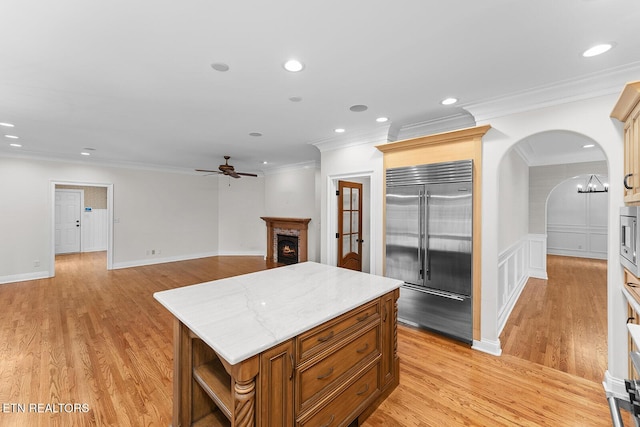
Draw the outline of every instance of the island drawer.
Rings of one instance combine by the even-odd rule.
[[[304,333],[297,338],[297,347],[296,356],[299,363],[306,361],[314,355],[326,348],[332,345],[364,325],[380,318],[380,300],[376,299],[329,322],[321,325]]]
[[[371,360],[380,354],[380,327],[376,324],[371,324],[368,328],[346,340],[329,354],[306,366],[301,366],[299,370],[299,386],[297,390],[299,407],[302,411],[325,393],[335,388],[334,386],[347,382],[358,365],[363,366],[366,360]]]
[[[359,414],[364,407],[373,399],[377,396],[379,389],[379,363],[375,363],[355,380],[354,382],[332,399],[321,409],[313,414],[309,412],[306,413],[312,415],[299,417],[296,423],[297,427],[344,426]]]

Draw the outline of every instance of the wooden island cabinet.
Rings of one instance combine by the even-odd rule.
[[[397,354],[397,304],[400,281],[344,269],[308,262],[153,294],[175,317],[174,340],[174,403],[173,426],[346,426],[358,418],[363,419],[397,386],[399,379],[399,360]]]

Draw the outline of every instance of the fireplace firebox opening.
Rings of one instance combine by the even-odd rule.
[[[278,234],[277,237],[277,262],[284,264],[294,264],[298,262],[298,236],[294,236]]]

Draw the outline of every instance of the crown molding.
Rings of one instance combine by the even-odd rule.
[[[476,123],[474,117],[468,112],[463,110],[454,114],[436,119],[432,119],[401,126],[393,136],[390,140],[392,141],[409,139],[461,129],[475,127]]]
[[[11,158],[15,158],[29,160],[37,160],[64,163],[68,163],[87,166],[96,166],[116,168],[162,172],[186,174],[194,175],[198,174],[195,170],[191,169],[159,165],[131,162],[111,161],[101,159],[97,159],[89,157],[79,160],[56,154],[45,154],[30,152],[11,153],[1,152],[0,157]]]
[[[521,91],[475,103],[462,104],[461,107],[474,116],[476,122],[485,122],[489,120],[507,115],[529,111],[612,94],[619,94],[627,82],[637,80],[640,73],[640,61],[586,75],[579,78],[570,79]]]

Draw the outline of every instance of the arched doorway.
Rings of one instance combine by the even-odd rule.
[[[579,200],[586,206],[586,199],[577,199],[576,182],[570,180],[596,173],[602,176],[607,174],[606,155],[593,140],[583,135],[563,130],[557,130],[535,134],[521,140],[506,153],[499,165],[498,201],[499,277],[501,282],[498,286],[500,333],[503,354],[509,354],[575,374],[582,368],[580,364],[597,365],[592,375],[600,380],[606,367],[607,306],[606,295],[606,260],[599,263],[601,282],[597,302],[601,315],[594,325],[584,324],[590,320],[568,316],[561,319],[554,317],[572,310],[569,304],[576,301],[561,299],[576,297],[572,292],[553,294],[545,290],[560,290],[560,283],[567,280],[566,276],[558,275],[558,271],[578,271],[582,268],[576,258],[568,258],[569,254],[576,257],[578,247],[588,256],[586,240],[590,238],[600,239],[598,250],[604,250],[606,259],[608,201],[603,202],[604,218],[593,216],[605,236],[589,233],[571,222],[572,209]],[[599,336],[603,337],[593,361],[576,347],[576,342],[568,342],[567,335],[576,336],[579,342],[580,333],[573,335],[572,328],[591,328],[600,327]],[[562,221],[554,219],[551,231],[547,230],[547,200],[554,189],[558,189],[559,205],[551,207]],[[551,244],[557,254],[549,266],[547,262],[547,248]],[[561,254],[558,248],[575,247],[577,251]],[[588,214],[582,211],[581,220],[587,218]],[[570,198],[567,191],[573,191]],[[576,366],[576,358],[581,359]]]

